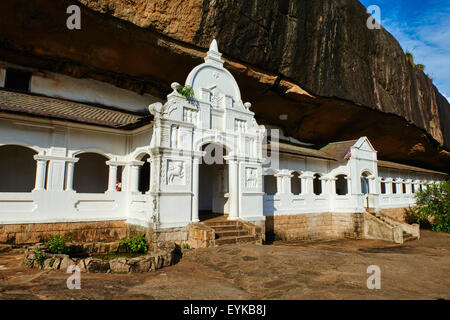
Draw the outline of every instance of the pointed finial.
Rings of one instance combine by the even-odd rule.
[[[217,40],[214,38],[211,43],[210,46],[209,50],[211,51],[218,52],[219,52],[218,47]]]

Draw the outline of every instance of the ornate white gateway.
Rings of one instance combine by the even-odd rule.
[[[156,227],[164,228],[181,226],[200,221],[199,211],[211,211],[217,213],[228,214],[228,219],[240,219],[250,221],[261,221],[265,219],[263,215],[262,166],[262,144],[265,133],[264,125],[259,127],[250,108],[251,104],[242,102],[238,84],[230,72],[223,67],[224,62],[218,49],[217,42],[213,40],[204,62],[192,70],[188,76],[184,86],[177,83],[171,85],[173,92],[167,96],[167,101],[164,105],[157,103],[150,105],[149,110],[154,116],[154,125],[151,143],[151,170],[152,174],[150,194],[153,198],[153,210]]]

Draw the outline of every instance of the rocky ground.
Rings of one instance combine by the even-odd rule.
[[[326,242],[278,242],[268,245],[234,245],[186,251],[182,260],[176,265],[152,273],[140,274],[81,274],[81,290],[67,290],[66,281],[69,275],[62,271],[29,269],[21,264],[23,256],[19,249],[0,253],[0,299],[450,299],[450,235],[422,230],[422,239],[401,245],[369,240],[346,240]],[[366,272],[369,265],[378,265],[381,269],[381,290],[368,290],[366,284],[368,276]]]

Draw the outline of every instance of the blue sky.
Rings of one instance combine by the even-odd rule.
[[[416,64],[421,64],[425,65],[425,71],[433,80],[434,84],[444,96],[446,96],[450,103],[450,0],[380,0],[360,0],[361,3],[367,7],[374,5],[380,6],[381,12],[381,25],[397,39],[404,50],[410,51],[413,55]]]

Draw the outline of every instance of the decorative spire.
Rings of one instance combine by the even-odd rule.
[[[221,58],[222,54],[219,52],[218,45],[217,41],[214,36],[209,48],[209,50],[206,57],[204,58],[205,62],[215,65],[219,67],[222,67],[224,62]]]

